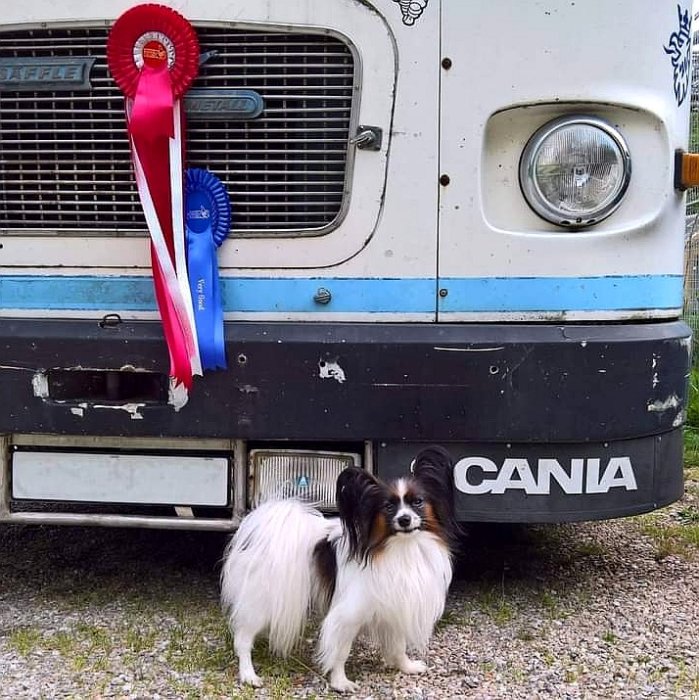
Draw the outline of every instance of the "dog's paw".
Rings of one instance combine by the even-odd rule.
[[[340,693],[356,693],[359,689],[359,685],[356,683],[349,680],[344,674],[340,675],[331,674],[330,683],[331,688]]]
[[[239,678],[241,684],[245,685],[249,685],[253,687],[258,688],[262,687],[263,683],[259,676],[253,672],[247,673],[240,673]]]
[[[412,660],[406,657],[404,660],[402,660],[398,666],[398,668],[402,673],[409,674],[419,674],[423,673],[427,671],[427,665],[423,662],[419,660]]]

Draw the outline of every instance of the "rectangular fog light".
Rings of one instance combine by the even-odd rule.
[[[313,504],[324,510],[336,510],[335,496],[336,480],[341,471],[347,467],[360,465],[360,454],[350,453],[281,449],[253,449],[249,454],[252,478],[252,506],[273,498],[283,498],[296,497]]]

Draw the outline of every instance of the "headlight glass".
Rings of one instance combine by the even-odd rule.
[[[322,510],[336,510],[336,484],[339,474],[347,467],[360,465],[361,461],[358,453],[280,449],[252,449],[248,455],[253,479],[251,505],[255,506],[270,499],[294,497],[312,503]]]
[[[520,163],[520,182],[526,201],[538,215],[555,224],[572,227],[582,227],[591,225],[610,215],[619,205],[627,189],[631,173],[630,155],[624,139],[619,132],[601,119],[585,116],[559,118],[545,125],[534,134],[524,149]]]

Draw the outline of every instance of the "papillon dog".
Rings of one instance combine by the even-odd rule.
[[[246,516],[225,550],[221,581],[221,600],[233,637],[241,682],[260,687],[261,682],[253,666],[251,653],[256,636],[266,632],[272,652],[285,657],[301,639],[306,622],[313,613],[322,617],[317,659],[332,688],[341,692],[355,691],[358,686],[346,677],[345,665],[357,634],[364,631],[380,645],[386,664],[405,673],[422,673],[427,665],[406,655],[408,649],[424,652],[435,624],[442,614],[452,576],[452,557],[458,544],[459,526],[454,517],[451,458],[441,446],[423,449],[412,462],[412,474],[387,485],[359,467],[349,467],[339,474],[335,496],[340,518],[325,518],[317,509],[297,499],[274,500],[263,503]]]

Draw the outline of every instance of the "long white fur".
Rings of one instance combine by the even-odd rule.
[[[268,633],[270,649],[280,656],[287,656],[302,635],[313,601],[314,588],[312,558],[315,544],[326,536],[335,525],[315,509],[296,500],[265,502],[245,517],[226,550],[221,579],[221,600],[234,636],[234,646],[240,662],[239,675],[242,682],[258,686],[261,682],[252,665],[251,652],[255,637],[262,632]]]
[[[330,673],[330,685],[337,690],[356,691],[356,685],[347,679],[344,668],[355,637],[361,632],[367,633],[380,644],[387,664],[407,673],[418,673],[425,670],[424,663],[408,659],[406,649],[424,652],[436,622],[441,617],[452,576],[452,564],[450,554],[444,542],[433,534],[425,531],[418,531],[407,534],[392,535],[386,542],[384,550],[373,560],[364,565],[348,558],[344,538],[340,540],[338,551],[338,574],[335,594],[331,608],[322,625],[317,659],[324,673]]]
[[[349,558],[347,545],[338,521],[325,519],[317,510],[294,500],[268,502],[258,507],[244,519],[226,551],[222,575],[222,603],[227,613],[239,662],[240,681],[257,686],[262,684],[254,669],[250,656],[256,635],[267,632],[271,649],[284,657],[299,640],[312,607],[317,603],[318,584],[313,564],[313,551],[318,541],[327,537],[337,540],[337,576],[335,592],[321,630],[318,659],[324,673],[330,672],[330,685],[338,691],[353,691],[358,687],[345,676],[345,664],[356,636],[363,631],[371,635],[381,645],[386,663],[408,673],[419,673],[426,669],[424,663],[408,659],[407,648],[423,651],[443,610],[452,575],[452,561],[446,544],[434,534],[422,531],[390,536],[380,553],[365,564]]]

